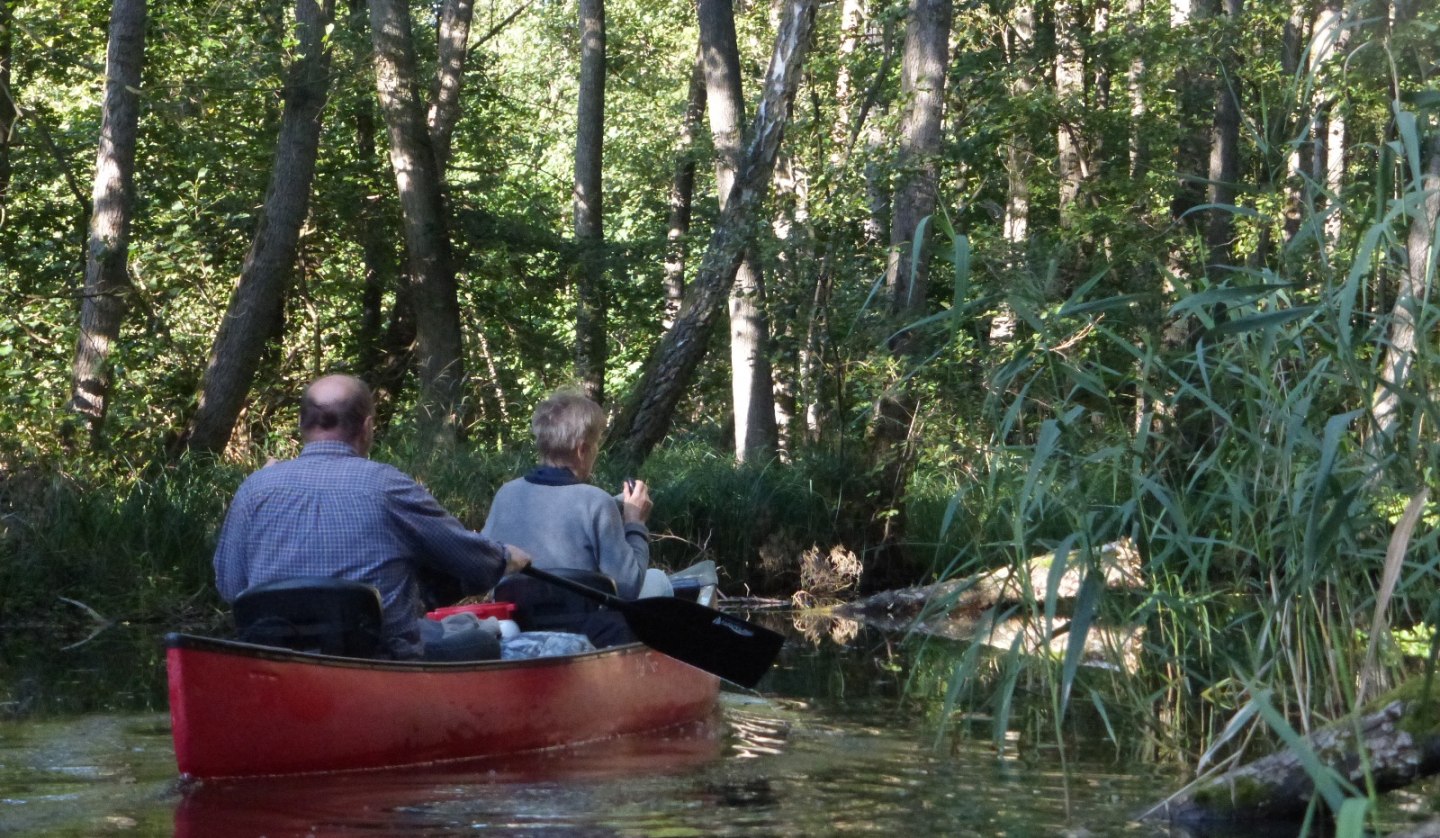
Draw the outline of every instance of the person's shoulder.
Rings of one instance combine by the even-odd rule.
[[[522,477],[517,477],[503,483],[496,491],[497,494],[504,492],[508,493],[522,490],[528,485],[534,485],[529,483]]]
[[[615,511],[618,515],[618,507],[615,496],[596,485],[588,483],[583,483],[564,487],[572,503],[587,509],[594,509],[604,512]]]
[[[366,458],[360,458],[361,464],[356,464],[357,473],[365,475],[369,479],[399,488],[407,488],[421,486],[414,477],[392,464],[373,460]]]

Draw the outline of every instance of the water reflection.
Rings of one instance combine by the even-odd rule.
[[[43,672],[41,652],[24,652],[30,715],[0,716],[0,832],[25,835],[172,834],[179,836],[396,835],[726,836],[895,834],[981,836],[1190,836],[1199,834],[1133,822],[1131,816],[1184,781],[1108,750],[1069,755],[1034,747],[997,752],[986,736],[945,740],[939,749],[926,678],[940,685],[956,651],[938,647],[919,653],[896,637],[852,624],[789,626],[793,614],[751,615],[788,630],[793,641],[758,693],[724,693],[718,715],[707,724],[544,753],[398,771],[178,785],[163,707],[163,675],[158,668],[159,631],[131,629],[128,638],[97,638],[113,660],[100,660],[84,650],[48,650],[52,670]],[[117,693],[132,703],[123,712],[94,712]],[[17,670],[6,642],[0,652],[9,673]],[[1213,830],[1212,835],[1243,836],[1234,828]],[[1251,835],[1285,835],[1270,828]]]
[[[174,834],[179,838],[233,837],[267,835],[357,833],[369,835],[412,835],[453,834],[456,830],[519,831],[559,834],[591,828],[593,814],[608,811],[607,818],[635,803],[609,790],[631,789],[660,777],[680,776],[721,758],[723,723],[718,716],[705,724],[554,751],[412,769],[298,777],[206,782],[187,788],[176,810]]]

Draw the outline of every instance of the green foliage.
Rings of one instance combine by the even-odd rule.
[[[1392,20],[1349,9],[1343,48],[1325,58],[1312,10],[1252,1],[1241,19],[1173,20],[1163,3],[1126,10],[1075,2],[1065,16],[1003,3],[957,5],[938,193],[942,209],[916,238],[932,255],[926,317],[897,325],[884,281],[891,191],[904,108],[897,73],[906,5],[872,3],[858,33],[826,7],[784,142],[785,161],[754,249],[765,270],[779,402],[791,417],[780,461],[734,465],[723,327],[681,408],[671,440],[641,469],[656,491],[657,561],[670,567],[713,556],[733,589],[785,596],[798,584],[801,553],[841,546],[872,562],[874,523],[906,522],[899,578],[954,577],[1058,553],[1061,567],[1094,569],[1103,545],[1127,539],[1141,554],[1145,587],[1125,594],[1088,586],[1072,601],[1028,595],[1010,613],[1064,639],[1041,655],[1018,643],[913,679],[945,714],[982,713],[1000,743],[1015,729],[1064,741],[1065,725],[1143,730],[1165,754],[1226,753],[1267,717],[1296,727],[1349,710],[1395,512],[1438,473],[1434,295],[1419,294],[1416,350],[1398,392],[1400,424],[1382,434],[1370,413],[1382,380],[1399,278],[1407,275],[1410,226],[1424,200],[1425,141],[1436,132],[1433,7],[1403,3]],[[312,202],[282,327],[269,346],[226,459],[165,464],[157,453],[184,425],[264,198],[282,100],[290,10],[284,3],[152,6],[145,70],[128,317],[114,353],[115,388],[103,447],[88,451],[65,412],[99,118],[107,3],[15,5],[13,175],[0,223],[0,565],[0,621],[50,610],[56,593],[124,614],[209,606],[209,538],[241,474],[268,455],[292,456],[295,395],[310,376],[333,368],[375,375],[376,356],[400,352],[407,339],[396,303],[406,260],[362,12],[336,21],[333,83]],[[416,473],[466,522],[478,526],[494,488],[529,465],[527,419],[538,398],[572,378],[571,200],[577,36],[573,5],[548,3],[477,16],[447,186],[466,345],[468,441],[442,460],[415,444],[409,379],[386,393],[382,457]],[[690,17],[654,0],[609,3],[605,195],[612,403],[632,385],[659,336],[667,198],[696,36]],[[879,508],[881,472],[869,448],[874,405],[899,381],[917,398],[912,473],[901,508]],[[1421,526],[1388,612],[1399,633],[1434,624],[1435,531]],[[1208,205],[1208,137],[1220,91],[1238,94],[1242,118],[1235,199]],[[749,97],[769,58],[770,6],[746,4],[736,22]],[[689,270],[717,217],[709,140],[701,131]],[[1131,671],[1097,669],[1089,644],[1119,626],[1142,626]],[[1085,153],[1079,197],[1063,207],[1055,159],[1061,130]],[[1083,51],[1086,84],[1058,96],[1053,65],[1062,43]],[[434,4],[414,5],[424,74],[434,60]],[[1344,119],[1343,168],[1324,176],[1322,134]],[[1207,226],[1218,217],[1234,227],[1228,265],[1206,250]],[[923,348],[903,359],[890,346],[901,328]],[[1388,672],[1412,669],[1414,659],[1389,658]],[[602,463],[602,485],[623,479]],[[1418,282],[1434,285],[1433,257]],[[1273,718],[1254,703],[1267,690]]]
[[[1435,473],[1440,450],[1421,428],[1433,424],[1433,345],[1423,340],[1399,393],[1403,425],[1388,435],[1370,423],[1368,410],[1379,389],[1392,318],[1361,298],[1377,273],[1400,269],[1419,180],[1403,178],[1387,214],[1356,238],[1348,272],[1288,273],[1317,267],[1289,253],[1278,269],[1233,269],[1228,277],[1203,277],[1170,300],[1160,293],[1116,294],[1127,284],[1107,265],[1058,304],[1029,293],[1045,283],[1014,281],[1003,303],[1025,327],[987,367],[990,394],[983,425],[991,434],[955,494],[947,521],[973,538],[946,567],[955,576],[1007,564],[1016,568],[1046,549],[1092,571],[1065,615],[1069,639],[1061,656],[1037,658],[1020,642],[992,659],[970,654],[954,668],[944,700],[947,711],[984,706],[995,715],[996,733],[1049,718],[1057,740],[1077,697],[1103,714],[1138,721],[1162,748],[1180,753],[1187,741],[1211,742],[1212,752],[1239,747],[1239,732],[1260,723],[1293,746],[1293,724],[1309,726],[1354,710],[1365,632],[1377,605],[1376,588],[1399,505]],[[1415,627],[1433,611],[1435,532],[1422,529],[1407,546],[1412,559],[1388,608],[1399,640],[1415,634],[1427,656],[1429,629]],[[1077,666],[1089,630],[1106,623],[1141,627],[1127,679],[1081,679]],[[1100,591],[1092,562],[1099,544],[1132,540],[1142,556],[1144,586],[1140,592]],[[1350,832],[1363,822],[1366,807],[1345,799],[1328,769],[1313,759],[1309,765]],[[1026,589],[1011,612],[1050,632],[1058,603]],[[1036,678],[1051,702],[1015,703],[1017,684]],[[1440,315],[1427,300],[1414,306],[1418,333],[1430,334]],[[1392,656],[1381,664],[1393,673],[1414,672],[1419,664]],[[1405,138],[1403,113],[1397,151],[1419,146]],[[1168,324],[1145,315],[1168,305]],[[1165,718],[1163,728],[1142,720]]]

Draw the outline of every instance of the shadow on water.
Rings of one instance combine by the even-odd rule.
[[[756,692],[726,692],[710,723],[548,752],[395,771],[186,784],[177,781],[170,744],[158,630],[120,626],[86,646],[62,652],[41,635],[0,641],[0,834],[56,836],[111,834],[199,836],[449,835],[696,836],[904,834],[982,836],[1282,836],[1294,829],[1186,831],[1132,821],[1133,814],[1180,784],[1182,778],[1104,751],[1072,757],[1063,771],[1056,754],[1038,748],[995,750],[987,737],[939,738],[925,702],[913,694],[917,666],[945,666],[929,645],[925,662],[897,638],[845,623],[794,625],[788,613],[752,615],[791,635],[781,661]]]

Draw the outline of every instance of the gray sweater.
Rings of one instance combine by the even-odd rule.
[[[499,489],[491,505],[482,533],[485,538],[516,545],[531,554],[535,566],[541,569],[570,568],[601,572],[614,580],[620,597],[633,600],[638,594],[649,562],[648,530],[643,523],[624,523],[617,499],[594,485],[581,483],[561,486],[535,484],[522,478],[508,482]]]

